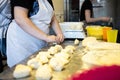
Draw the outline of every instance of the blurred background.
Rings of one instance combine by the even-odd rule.
[[[55,9],[55,12],[57,17],[60,23],[61,22],[77,22],[81,20],[79,18],[81,6],[84,0],[53,0],[54,5]],[[95,17],[104,16],[108,16],[113,18],[113,28],[119,29],[120,31],[120,7],[119,3],[120,5],[120,0],[95,0],[93,4],[94,16]]]

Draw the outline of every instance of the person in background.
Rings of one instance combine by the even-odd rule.
[[[83,21],[87,23],[88,24],[101,24],[101,22],[106,22],[110,21],[110,18],[108,17],[102,17],[94,18],[94,17],[93,13],[94,15],[93,11],[93,7],[92,2],[95,0],[85,0],[82,5],[80,13],[80,21]]]
[[[55,16],[54,10],[53,9],[53,5],[51,0],[11,0],[12,10],[13,19],[8,29],[7,36],[7,63],[9,67],[13,67],[14,66],[34,53],[44,47],[48,45],[49,41],[50,42],[62,43],[64,41],[64,37],[58,22]],[[49,28],[52,27],[56,34],[57,35],[49,35]]]

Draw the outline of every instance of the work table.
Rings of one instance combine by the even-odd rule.
[[[82,65],[82,62],[80,56],[81,58],[82,52],[81,41],[79,45],[74,45],[74,41],[75,40],[66,40],[62,43],[64,44],[61,44],[63,48],[68,45],[73,45],[77,48],[76,49],[72,56],[71,57],[70,61],[66,66],[65,64],[65,69],[59,72],[55,71],[53,72],[53,76],[51,80],[59,80],[57,79],[61,80],[64,80],[74,73],[83,69],[81,69]],[[14,78],[13,77],[13,72],[15,68],[15,67],[10,68],[12,69],[9,68],[4,71],[4,72],[0,74],[0,79],[11,80],[17,80]],[[34,77],[35,71],[32,71],[32,76],[24,77],[26,78],[17,79],[18,80],[33,80],[36,78]],[[29,59],[33,57],[37,54],[39,53],[37,52],[41,52],[39,51],[38,51],[33,55],[31,56],[27,59],[21,62],[21,64],[26,64],[26,63]],[[51,45],[50,46],[43,48],[41,51],[47,51],[48,49]]]

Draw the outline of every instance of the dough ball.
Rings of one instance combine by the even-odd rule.
[[[45,65],[41,66],[37,69],[35,77],[36,77],[36,80],[50,80],[50,79],[52,76],[52,70],[50,66],[48,65]]]
[[[50,60],[49,65],[54,69],[52,70],[59,71],[60,71],[64,68],[65,64],[67,64],[69,62],[68,57],[69,59],[69,54],[63,53],[57,53],[59,54],[55,54],[55,56]]]
[[[53,70],[57,71],[61,71],[63,69],[64,65],[59,59],[60,58],[56,58],[54,57],[50,60],[49,64]]]
[[[70,45],[69,45],[64,48],[66,49],[62,49],[61,52],[64,53],[72,54],[74,52],[75,48],[74,46]]]
[[[86,39],[85,37],[83,41],[82,39],[82,46],[86,46],[90,44],[98,42],[96,38],[94,37],[86,37]]]
[[[55,45],[55,46],[57,49],[57,51],[61,51],[63,49],[61,45]]]
[[[65,57],[60,57],[59,60],[60,63],[61,61],[61,64],[65,65],[66,64],[70,61],[69,60],[64,58]]]
[[[39,52],[39,54],[35,57],[40,60],[43,64],[48,62],[49,60],[47,59],[52,57],[49,52]]]
[[[79,45],[80,41],[77,39],[75,39],[74,43],[75,45]]]
[[[53,47],[53,46],[49,48],[48,51],[49,52],[51,53],[49,54],[56,54],[58,51],[57,47]]]
[[[30,75],[30,74],[32,70],[30,67],[25,65],[20,64],[16,66],[14,72],[13,73],[13,77],[16,78],[22,78]]]
[[[38,57],[40,58],[39,59],[43,64],[48,62],[49,61],[47,57],[48,56],[43,55]]]
[[[69,45],[64,48],[66,49],[70,49],[75,50],[77,48],[73,47],[75,46]]]
[[[31,58],[33,59],[28,60],[27,65],[33,68],[33,69],[37,69],[38,67],[42,66],[42,64],[40,60],[35,58]]]
[[[74,51],[72,49],[68,48],[66,49],[62,49],[62,51],[60,52],[68,54],[73,54]]]
[[[65,59],[68,59],[70,56],[71,55],[61,52],[54,55],[56,56],[53,57],[59,57],[57,58],[61,57]]]
[[[52,56],[51,57],[50,52],[42,52],[44,51],[38,53],[40,54],[37,55],[42,56],[46,56],[47,58],[51,58]]]

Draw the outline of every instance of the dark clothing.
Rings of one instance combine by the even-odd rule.
[[[53,3],[52,0],[48,0],[48,1],[51,5],[53,8],[54,9]]]
[[[120,30],[118,30],[117,41],[117,43],[120,43]]]
[[[11,0],[12,14],[13,19],[14,18],[13,14],[14,15],[13,11],[14,13],[14,6],[18,6],[26,8],[30,11],[29,12],[28,16],[30,16],[30,13],[33,12],[33,8],[39,7],[40,6],[36,6],[38,5],[34,3],[37,3],[37,0]],[[48,0],[48,1],[51,5],[53,8],[53,5],[52,0]],[[38,8],[38,9],[39,9],[40,8]]]
[[[2,57],[1,52],[0,54],[0,74],[3,70],[3,68]]]
[[[93,6],[90,0],[85,0],[82,5],[80,13],[80,21],[85,21],[86,20],[85,17],[85,10],[90,10],[90,14],[91,12],[90,17],[93,17]]]

